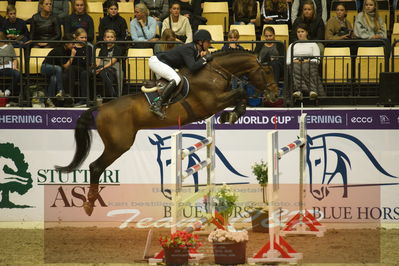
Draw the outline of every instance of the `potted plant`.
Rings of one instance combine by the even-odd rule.
[[[262,197],[263,205],[267,204],[267,195],[266,195],[268,180],[268,167],[267,163],[262,160],[260,162],[256,162],[251,166],[253,174],[255,175],[258,182],[261,186],[262,192]],[[269,232],[268,219],[268,211],[261,207],[257,207],[252,210],[250,214],[251,214],[252,228],[254,232]]]
[[[215,193],[214,199],[215,209],[223,218],[222,224],[227,225],[228,223],[228,218],[233,212],[236,205],[236,202],[238,198],[238,195],[232,190],[230,186],[223,184],[221,188]]]
[[[244,264],[246,261],[246,244],[248,240],[248,233],[246,230],[234,232],[232,232],[220,229],[218,229],[210,233],[208,237],[208,241],[212,243],[214,255],[215,263],[224,265],[235,264]]]
[[[188,264],[189,254],[189,249],[195,249],[201,246],[201,242],[198,240],[198,236],[192,234],[185,231],[177,231],[169,236],[161,236],[159,240],[161,245],[164,250],[165,258],[165,263],[170,266],[175,265],[184,265]]]

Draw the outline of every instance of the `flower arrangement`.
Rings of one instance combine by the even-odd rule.
[[[208,237],[208,241],[212,243],[219,242],[234,242],[238,243],[241,242],[248,241],[248,233],[246,230],[233,232],[228,231],[220,229],[211,232],[209,236]]]
[[[238,196],[228,185],[224,184],[223,184],[221,188],[217,191],[214,198],[215,208],[222,216],[226,217],[233,212],[234,208],[236,204],[235,204],[238,198]]]
[[[263,203],[267,203],[266,202],[265,188],[268,182],[268,167],[267,163],[262,160],[258,163],[259,162],[256,162],[251,166],[253,174],[255,175],[258,182],[262,187],[263,197]]]
[[[159,239],[160,243],[163,248],[197,248],[201,246],[201,242],[199,241],[198,236],[184,231],[177,231],[169,236],[161,236]]]

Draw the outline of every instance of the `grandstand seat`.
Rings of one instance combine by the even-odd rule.
[[[127,76],[128,82],[126,83],[133,84],[140,84],[147,80],[150,80],[152,77],[149,67],[148,62],[148,58],[153,55],[153,50],[150,48],[128,48],[127,69]]]
[[[132,2],[120,2],[118,3],[119,9],[119,15],[123,18],[125,19],[129,31],[130,33],[130,22],[134,17],[134,3]]]
[[[393,48],[395,50],[393,51],[394,55],[393,58],[390,59],[393,60],[393,65],[392,72],[399,72],[399,46],[397,46]]]
[[[286,24],[265,24],[263,27],[261,36],[261,40],[265,40],[265,38],[263,34],[263,31],[265,27],[269,26],[273,27],[273,28],[275,32],[275,39],[284,43],[285,50],[289,49],[288,48],[289,42],[289,32],[288,25]]]
[[[255,25],[253,24],[249,24],[245,25],[232,25],[230,26],[230,30],[234,29],[238,30],[238,31],[240,35],[239,41],[256,41]],[[240,45],[249,50],[254,50],[256,45],[255,44],[247,43],[240,43]]]
[[[384,47],[359,47],[358,50],[356,60],[356,79],[361,83],[377,83],[379,80],[379,76],[380,72],[385,72],[385,66]]]
[[[102,2],[88,2],[88,8],[87,13],[92,17],[94,25],[95,41],[97,37],[98,36],[99,28],[100,21],[103,16],[103,9]]]
[[[378,8],[378,12],[380,16],[383,20],[386,26],[386,29],[389,30],[390,28],[390,8],[389,1],[387,0],[377,0]]]
[[[326,47],[324,51],[323,66],[322,71],[323,69],[323,78],[326,83],[344,83],[350,81],[351,77],[351,69],[352,69],[351,65],[350,48],[348,47]]]
[[[16,1],[15,5],[17,12],[17,17],[24,20],[28,20],[28,19],[32,18],[32,16],[38,12],[38,2],[17,1]]]
[[[24,53],[22,48],[14,48],[15,54],[16,54],[19,68],[20,69],[22,70],[21,73],[25,73],[24,66],[25,59],[24,57]]]
[[[6,16],[6,11],[8,3],[7,1],[0,1],[0,15],[4,17]]]
[[[40,69],[43,62],[45,58],[52,49],[53,48],[32,48],[30,52],[29,61],[29,74],[40,74]]]
[[[346,17],[354,26],[355,19],[358,13],[357,11],[356,2],[354,1],[341,1],[337,0],[339,1],[332,1],[331,5],[330,16],[329,16],[330,18],[336,16],[336,6],[341,3],[344,4],[345,7],[347,12],[347,17]]]
[[[223,26],[224,25],[199,25],[198,29],[205,29],[209,31],[212,37],[212,40],[215,41],[224,41]],[[212,44],[212,46],[216,49],[222,49],[220,48],[224,45],[222,44]]]
[[[223,30],[224,28],[224,32],[227,32],[229,28],[229,15],[228,2],[204,2],[202,16],[206,18],[207,20],[207,25],[224,25]]]
[[[394,23],[393,29],[391,37],[391,39],[392,45],[395,41],[399,41],[399,23]],[[399,45],[399,43],[395,44],[398,45]]]

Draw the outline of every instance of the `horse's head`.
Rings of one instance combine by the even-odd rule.
[[[267,101],[273,102],[277,99],[278,93],[278,87],[276,82],[274,79],[274,75],[271,66],[267,65],[263,65],[258,61],[256,55],[252,52],[243,50],[232,49],[223,51],[218,51],[215,53],[211,53],[214,55],[216,63],[214,63],[214,67],[218,65],[229,72],[236,76],[240,76],[245,75],[249,78],[250,83],[255,86],[258,91],[263,93]]]

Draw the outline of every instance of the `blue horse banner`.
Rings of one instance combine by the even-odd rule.
[[[306,163],[307,169],[305,183],[307,208],[317,213],[319,218],[329,221],[362,222],[399,222],[399,165],[399,145],[397,138],[399,131],[399,109],[376,108],[372,109],[313,109],[251,109],[234,125],[220,124],[216,118],[216,184],[227,183],[238,189],[256,187],[257,181],[251,170],[251,165],[262,160],[266,161],[266,135],[270,130],[279,129],[279,143],[281,147],[297,139],[299,134],[298,121],[302,111],[307,113],[307,149]],[[81,202],[73,194],[84,195],[89,179],[88,163],[96,159],[102,152],[101,140],[94,130],[92,152],[80,169],[70,174],[61,174],[54,170],[54,165],[68,164],[74,153],[73,129],[82,110],[70,109],[55,110],[49,109],[0,109],[0,145],[4,148],[0,153],[0,184],[8,184],[10,170],[3,171],[18,166],[6,148],[24,155],[23,160],[29,166],[24,168],[30,175],[29,185],[22,194],[12,190],[8,191],[8,201],[20,206],[30,205],[25,208],[0,207],[0,217],[13,217],[17,220],[42,219],[36,210],[57,209],[57,214],[62,214],[64,209],[76,209],[75,218],[80,214]],[[102,183],[115,186],[132,185],[131,197],[136,201],[150,202],[152,197],[161,203],[151,206],[136,203],[132,208],[142,215],[136,218],[152,217],[156,219],[165,219],[164,203],[170,203],[171,190],[170,183],[170,136],[178,128],[165,128],[140,131],[132,148],[109,167],[101,179]],[[299,176],[298,155],[295,151],[286,155],[280,162],[281,198],[295,206]],[[183,126],[183,147],[190,146],[205,136],[205,121]],[[104,200],[98,207],[105,209],[96,213],[106,214],[107,205],[114,205],[112,211],[117,212],[116,201],[124,210],[133,201],[126,192],[123,196],[123,202],[118,199],[118,193],[110,193],[108,187],[103,190]],[[200,189],[206,174],[202,170],[187,180],[193,191]],[[254,188],[254,193],[241,193],[240,202],[262,202],[261,193]],[[189,167],[205,159],[205,151],[188,157],[184,162],[184,167]],[[139,193],[139,199],[133,194],[142,184],[150,193]],[[247,217],[240,208],[234,218]],[[286,216],[296,209],[286,207]]]

